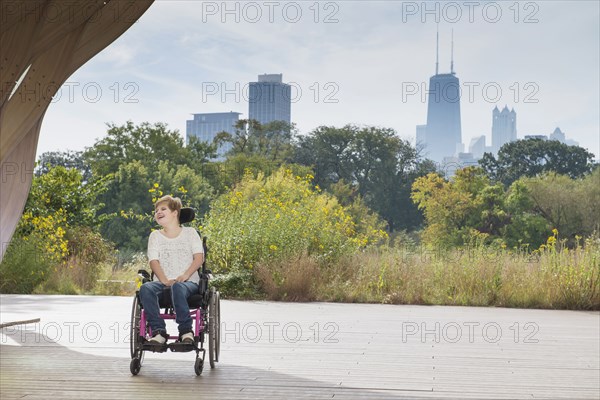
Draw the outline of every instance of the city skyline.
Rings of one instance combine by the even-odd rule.
[[[261,73],[282,72],[292,87],[293,121],[303,135],[321,125],[341,126],[348,124],[383,126],[395,129],[400,137],[415,142],[415,126],[426,122],[428,80],[434,72],[434,49],[437,21],[429,15],[407,8],[406,4],[418,7],[420,3],[352,2],[335,3],[327,9],[320,5],[320,15],[306,3],[281,3],[280,10],[291,4],[301,4],[303,17],[296,22],[275,13],[271,24],[264,9],[262,21],[252,22],[240,4],[239,22],[231,15],[207,12],[206,3],[218,7],[220,3],[178,2],[156,2],[128,32],[69,78],[48,111],[44,121],[37,153],[62,149],[83,150],[105,135],[107,122],[165,122],[185,136],[185,122],[192,114],[228,111],[240,112],[247,119],[248,83]],[[442,11],[439,21],[440,39],[440,65],[448,65],[450,58],[450,32],[454,30],[454,67],[461,75],[462,142],[466,144],[483,134],[491,144],[490,110],[507,106],[519,112],[518,138],[534,134],[550,135],[557,126],[569,137],[599,157],[599,78],[598,4],[585,2],[539,2],[536,9],[520,9],[520,14],[501,3],[503,18],[493,24],[478,8],[471,21],[465,9],[458,22],[451,22],[450,10]],[[161,27],[170,26],[167,35]]]

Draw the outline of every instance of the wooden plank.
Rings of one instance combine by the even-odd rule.
[[[596,399],[600,397],[600,313],[535,310],[310,303],[294,304],[284,303],[222,301],[222,340],[221,361],[212,371],[207,362],[202,376],[196,377],[193,370],[194,353],[147,354],[140,375],[133,377],[129,371],[128,329],[130,298],[75,296],[23,296],[1,295],[0,312],[4,321],[34,314],[42,315],[43,322],[3,328],[0,338],[0,398],[5,399],[135,399],[168,395],[170,399],[208,398],[239,399],[404,399],[408,398],[467,399],[515,399],[536,398],[559,399]],[[449,331],[455,326],[476,327],[470,335],[465,331],[456,341]],[[481,329],[485,324],[503,330],[497,337]],[[535,334],[526,341],[524,335],[532,332],[523,329],[526,323],[534,323]],[[417,326],[419,332],[408,335],[407,331]],[[436,338],[436,324],[441,325]]]

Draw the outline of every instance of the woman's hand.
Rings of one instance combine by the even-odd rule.
[[[183,282],[187,281],[188,277],[184,274],[183,274],[179,276],[174,280],[177,282]]]

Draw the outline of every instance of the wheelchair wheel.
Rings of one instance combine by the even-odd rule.
[[[216,321],[215,344],[215,361],[217,362],[219,361],[220,349],[220,325],[221,327],[220,320],[220,294],[217,290],[217,292],[215,292],[216,296]]]
[[[218,362],[218,343],[220,324],[218,316],[219,294],[214,288],[211,288],[210,294],[209,313],[209,333],[208,337],[209,357],[209,361],[211,368],[215,368],[215,362]]]
[[[140,371],[141,367],[141,363],[140,359],[136,358],[133,358],[130,363],[130,371],[132,374],[133,375],[138,375],[138,374]]]
[[[130,354],[132,359],[133,359],[137,359],[140,367],[142,362],[144,352],[141,350],[140,335],[140,330],[141,306],[139,302],[138,296],[136,295],[133,300],[131,316],[130,327]],[[133,360],[132,361],[133,366]],[[132,371],[133,374],[133,368]]]
[[[203,370],[203,365],[204,361],[202,358],[198,357],[195,362],[194,369],[195,372],[197,376],[201,375],[201,374]]]

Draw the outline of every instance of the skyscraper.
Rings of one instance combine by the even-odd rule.
[[[202,141],[211,143],[217,134],[224,131],[233,134],[234,132],[234,126],[239,119],[240,113],[234,112],[225,112],[221,113],[205,113],[193,114],[193,120],[186,120],[186,143],[188,142],[190,136],[196,136]],[[225,153],[231,149],[231,143],[226,143],[217,149],[218,159],[222,159]]]
[[[486,152],[486,139],[485,135],[482,135],[471,139],[471,141],[469,147],[469,152],[472,154],[473,158],[478,159],[482,158],[484,153]]]
[[[513,109],[509,111],[506,105],[501,112],[496,106],[493,111],[492,136],[492,149],[495,154],[497,154],[501,147],[505,144],[517,140],[516,121],[516,113]]]
[[[460,113],[460,93],[459,80],[454,72],[453,57],[453,39],[450,73],[439,74],[438,67],[439,34],[438,33],[436,48],[436,74],[430,78],[429,84],[428,99],[427,122],[426,126],[418,126],[417,131],[422,142],[423,136],[425,145],[424,152],[426,157],[441,163],[444,157],[453,156],[462,150],[461,120]]]
[[[251,82],[249,86],[249,110],[248,117],[264,124],[275,121],[283,121],[289,124],[291,123],[291,86],[282,82],[282,74],[264,74],[258,76],[258,82]]]

